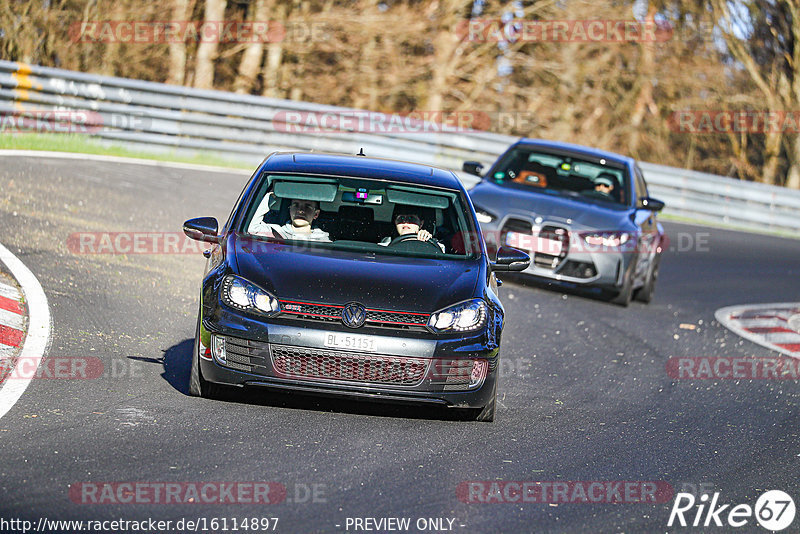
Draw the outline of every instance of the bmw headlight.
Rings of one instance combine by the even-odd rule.
[[[254,311],[269,315],[273,315],[280,311],[280,305],[278,301],[274,296],[253,284],[237,276],[229,275],[224,279],[221,293],[223,301],[229,306],[244,311]]]
[[[608,247],[619,247],[627,243],[630,239],[631,235],[626,232],[595,232],[583,234],[583,238],[588,245]]]
[[[487,317],[487,304],[479,298],[459,303],[439,311],[431,315],[428,322],[428,327],[438,333],[450,331],[461,332],[479,329],[485,325]]]

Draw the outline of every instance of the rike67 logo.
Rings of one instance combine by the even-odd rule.
[[[720,492],[715,492],[710,498],[708,494],[703,494],[697,499],[693,493],[677,493],[671,510],[667,526],[696,527],[741,527],[749,524],[754,516],[758,524],[769,531],[781,531],[793,523],[796,511],[795,504],[791,496],[781,490],[771,490],[762,494],[756,501],[754,508],[747,504],[719,504]]]

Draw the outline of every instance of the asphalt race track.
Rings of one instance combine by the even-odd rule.
[[[501,290],[507,314],[497,421],[491,424],[460,421],[443,413],[315,398],[287,398],[256,391],[218,402],[188,396],[189,361],[204,259],[201,254],[81,254],[68,247],[69,236],[79,232],[180,232],[183,220],[205,214],[225,221],[248,176],[118,163],[7,156],[0,167],[0,240],[36,274],[49,300],[54,325],[47,358],[101,359],[105,373],[94,379],[36,379],[0,423],[0,517],[24,519],[177,519],[278,517],[277,532],[344,532],[349,518],[443,518],[457,532],[698,532],[704,529],[666,527],[672,500],[660,503],[465,503],[456,494],[460,483],[470,481],[663,481],[677,491],[702,485],[720,493],[720,503],[753,503],[764,490],[779,489],[798,496],[800,451],[800,382],[793,380],[673,380],[665,370],[670,357],[770,357],[776,354],[735,336],[714,321],[715,309],[733,304],[800,301],[800,241],[665,222],[672,244],[663,261],[654,302],[624,309],[576,292],[550,289],[512,277]],[[270,482],[286,487],[286,501],[270,504],[145,503],[93,504],[80,497],[81,482]],[[739,531],[764,531],[753,520]]]

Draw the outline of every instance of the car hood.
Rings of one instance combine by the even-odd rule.
[[[370,308],[429,313],[450,305],[473,297],[481,269],[481,260],[452,260],[394,256],[337,250],[326,248],[298,247],[266,241],[233,238],[229,244],[232,248],[238,274],[271,292],[281,300],[294,300],[334,304],[356,301]]]
[[[584,229],[599,230],[623,230],[634,226],[630,218],[631,210],[623,208],[615,209],[602,204],[572,199],[568,197],[532,192],[499,186],[484,182],[470,190],[470,196],[476,207],[487,210],[502,219],[506,216],[532,220],[540,216],[544,222],[557,222],[578,230]]]

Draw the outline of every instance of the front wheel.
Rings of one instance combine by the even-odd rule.
[[[660,254],[656,254],[652,260],[644,286],[635,292],[634,296],[635,300],[645,303],[651,302],[654,292],[656,282],[658,278],[660,258]]]
[[[626,307],[630,304],[633,296],[633,280],[629,273],[626,273],[624,277],[624,282],[622,287],[617,294],[617,295],[610,299],[611,303]]]
[[[203,378],[199,360],[200,348],[200,333],[201,311],[198,311],[198,317],[192,355],[190,376],[189,383],[189,391],[190,395],[206,398],[217,398],[220,389],[218,385],[207,381]]]
[[[494,420],[496,408],[497,382],[495,379],[495,381],[490,399],[484,407],[476,409],[474,411],[473,417],[475,421],[482,422],[493,422]]]

